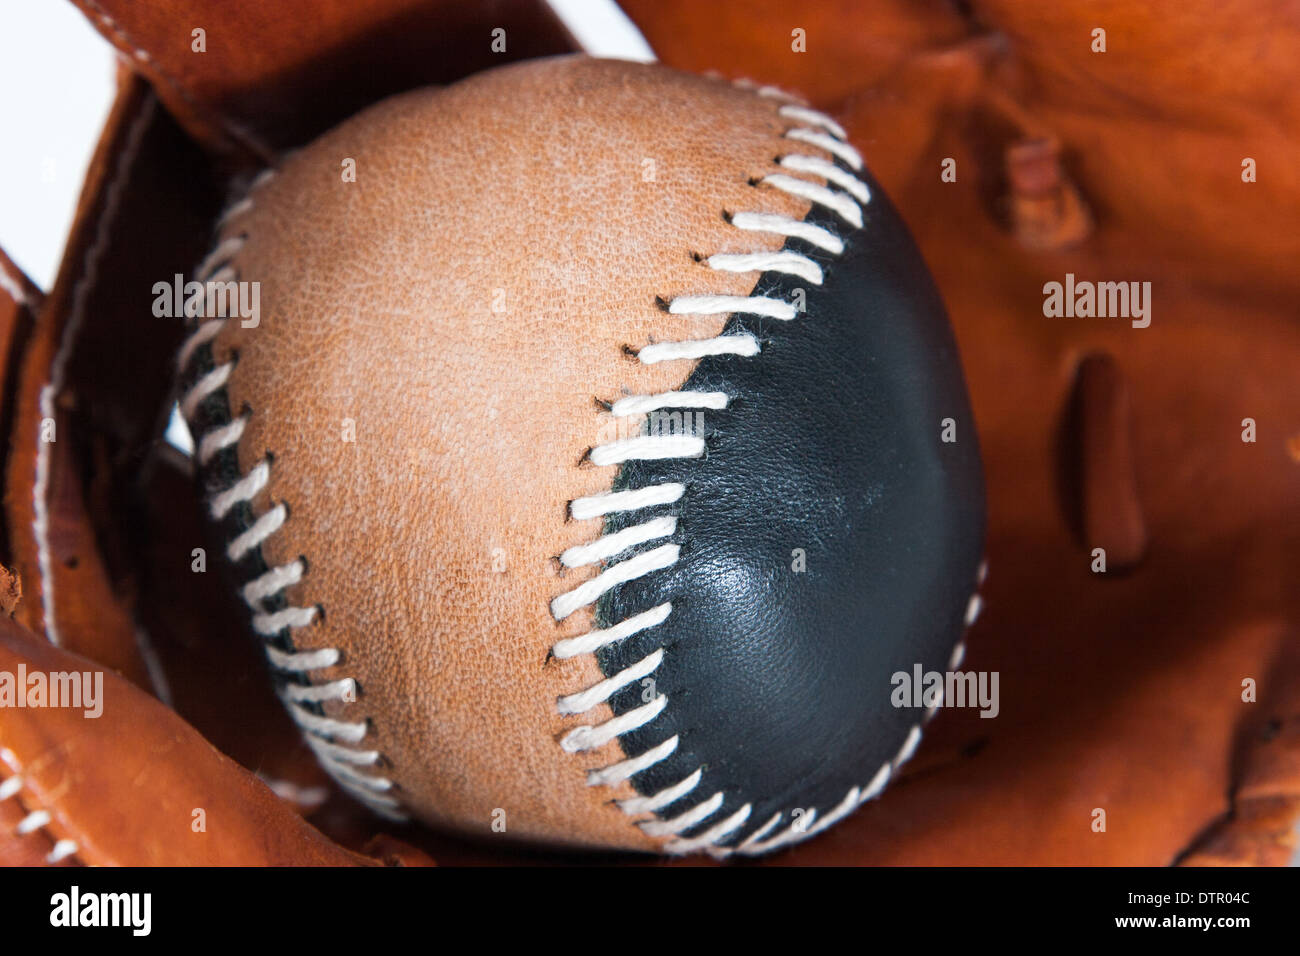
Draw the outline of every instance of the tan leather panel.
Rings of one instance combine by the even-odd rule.
[[[339,647],[345,660],[315,678],[356,677],[362,690],[358,703],[329,705],[341,719],[373,721],[363,746],[381,749],[404,800],[418,815],[467,830],[488,831],[496,809],[505,810],[508,834],[547,841],[654,846],[610,800],[633,792],[587,787],[584,771],[624,759],[616,741],[600,752],[566,755],[557,741],[571,727],[608,718],[608,708],[561,720],[554,701],[603,679],[592,656],[548,661],[551,644],[593,627],[590,607],[556,625],[548,602],[596,573],[593,568],[562,572],[555,555],[599,535],[599,522],[565,521],[568,500],[609,489],[617,469],[581,463],[588,448],[618,436],[596,401],[677,389],[693,368],[687,360],[644,366],[624,348],[718,334],[726,317],[671,317],[655,301],[689,293],[748,294],[757,276],[712,271],[692,256],[777,250],[783,238],[734,228],[723,212],[769,212],[803,218],[807,203],[751,182],[788,148],[778,102],[725,84],[653,67],[566,57],[492,72],[440,92],[420,91],[387,101],[294,155],[224,232],[248,237],[235,262],[242,279],[261,281],[261,326],[250,330],[230,321],[215,343],[216,362],[240,354],[228,388],[232,410],[253,409],[239,452],[245,471],[273,452],[270,485],[253,503],[256,514],[285,500],[291,517],[262,549],[272,566],[307,557],[307,578],[287,592],[293,606],[323,605],[325,618],[293,634],[299,648]],[[357,182],[342,182],[341,162],[356,160]],[[355,442],[343,440],[348,420],[355,421]]]
[[[64,862],[123,866],[372,865],[375,861],[336,846],[298,816],[253,775],[216,750],[181,718],[148,694],[101,665],[38,640],[12,621],[0,616],[0,672],[43,674],[53,687],[54,675],[75,675],[94,691],[98,716],[88,716],[85,706],[0,707],[0,780],[18,778],[22,784],[14,796],[0,802],[0,866],[42,862],[61,840],[73,840],[77,848]],[[15,813],[48,812],[49,820],[25,836],[12,832]]]

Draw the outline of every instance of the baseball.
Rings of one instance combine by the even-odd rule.
[[[939,701],[894,700],[893,674],[949,671],[960,663],[964,627],[977,610],[984,507],[978,443],[956,350],[938,294],[908,232],[867,170],[871,150],[889,149],[888,130],[856,148],[836,121],[786,94],[634,63],[567,57],[523,63],[382,101],[287,157],[226,210],[199,282],[257,284],[258,318],[198,316],[178,358],[180,408],[192,430],[203,498],[286,706],[322,764],[347,792],[382,815],[528,843],[726,856],[760,854],[815,835],[880,794],[912,753]]]

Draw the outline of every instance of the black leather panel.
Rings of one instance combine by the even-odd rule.
[[[906,229],[873,180],[872,195],[861,231],[816,206],[807,219],[845,237],[847,250],[835,257],[793,238],[786,245],[820,262],[826,274],[820,287],[793,276],[764,273],[753,294],[793,299],[804,288],[807,312],[789,322],[734,315],[726,332],[750,331],[763,343],[759,356],[704,358],[682,388],[732,395],[728,409],[702,412],[708,450],[705,459],[629,463],[620,472],[617,489],[674,481],[687,484],[686,496],[675,505],[611,517],[606,533],[660,514],[678,514],[679,563],[611,591],[596,607],[603,627],[668,600],[675,607],[667,622],[597,654],[605,675],[613,675],[662,645],[667,653],[653,680],[669,704],[655,721],[622,737],[628,755],[636,755],[678,733],[677,753],[632,779],[638,792],[652,794],[705,767],[702,785],[658,815],[671,819],[719,790],[726,794],[723,809],[684,834],[698,834],[748,802],[755,804],[747,825],[728,842],[733,845],[777,812],[816,807],[824,815],[895,756],[922,712],[891,706],[891,675],[914,667],[943,671],[960,635],[982,552],[984,501],[977,438],[953,339],[938,294]],[[610,701],[619,715],[644,703],[648,689],[637,683]],[[665,341],[687,328],[683,320],[665,314]],[[955,419],[956,443],[941,442],[941,420]],[[806,555],[806,571],[793,570],[796,548]]]

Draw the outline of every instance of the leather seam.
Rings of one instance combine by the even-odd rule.
[[[664,852],[676,854],[704,851],[718,857],[761,854],[812,837],[880,793],[919,744],[922,728],[937,712],[939,701],[911,728],[897,754],[883,765],[865,786],[853,786],[837,806],[819,817],[816,807],[793,815],[788,826],[778,829],[786,813],[780,810],[733,847],[725,845],[742,834],[754,807],[749,801],[720,821],[713,819],[726,803],[721,790],[699,799],[668,820],[660,812],[696,795],[706,776],[707,764],[656,793],[615,801],[645,834],[663,841]],[[832,211],[852,230],[863,228],[862,207],[871,200],[868,186],[852,174],[864,166],[838,122],[774,87],[749,87],[756,96],[780,101],[778,118],[795,122],[781,133],[792,144],[815,147],[831,157],[795,151],[775,158],[776,171],[750,183],[780,190]],[[567,550],[560,562],[569,567],[596,564],[600,573],[551,601],[551,613],[557,622],[623,584],[674,565],[681,548],[672,542],[637,551],[641,545],[671,537],[676,532],[678,515],[659,516]],[[615,417],[642,417],[642,434],[596,447],[587,456],[598,466],[640,459],[700,458],[708,452],[703,436],[648,434],[649,416],[664,409],[725,408],[732,397],[720,392],[681,391],[620,399],[609,409]],[[671,314],[713,315],[743,313],[784,321],[797,320],[796,304],[777,298],[704,294],[680,296],[658,304]],[[593,750],[652,724],[668,706],[667,695],[656,692],[652,699],[597,725],[575,727],[561,738],[561,747],[570,754]],[[580,498],[570,503],[570,518],[580,520],[686,501],[687,486],[677,482]],[[824,277],[816,261],[790,249],[741,255],[713,255],[702,261],[715,271],[756,273],[755,289],[767,273],[794,274],[818,286]],[[673,612],[670,600],[604,628],[556,642],[551,653],[560,658],[590,653],[662,624]],[[649,677],[664,660],[664,644],[639,660],[588,689],[558,698],[557,712],[568,717],[606,704],[615,693]],[[763,347],[751,334],[745,333],[698,341],[653,343],[635,353],[640,362],[695,360],[712,355],[757,356]],[[844,252],[844,239],[827,228],[766,213],[724,213],[735,228],[797,238],[837,257]],[[679,733],[642,753],[588,773],[588,786],[616,786],[673,754],[681,742]],[[966,626],[978,616],[981,602],[977,592],[968,600]],[[965,650],[964,635],[951,653],[950,670],[958,666]]]
[[[0,257],[0,287],[13,301],[16,305],[31,312],[35,312],[39,304],[38,294],[27,291],[25,277],[11,273],[10,268],[6,263],[3,257]]]
[[[313,626],[323,617],[323,605],[292,606],[286,591],[301,582],[309,571],[303,558],[271,568],[261,548],[284,528],[291,514],[289,501],[269,501],[259,512],[253,509],[254,499],[271,496],[268,491],[274,459],[270,452],[244,472],[237,457],[240,441],[254,409],[233,413],[227,386],[238,356],[217,365],[212,345],[232,317],[208,318],[206,306],[195,310],[200,318],[177,355],[178,378],[187,384],[178,406],[194,437],[196,470],[207,477],[207,505],[210,518],[228,529],[225,556],[241,579],[240,595],[252,613],[252,629],[262,639],[268,660],[277,677],[279,696],[321,765],[346,792],[382,816],[399,821],[407,818],[391,776],[363,770],[393,764],[379,751],[358,746],[372,731],[368,720],[347,721],[325,715],[326,702],[355,706],[357,683],[351,676],[336,676],[325,683],[315,683],[312,673],[338,666],[344,657],[338,648],[299,649],[292,632]],[[246,233],[225,237],[196,270],[195,279],[203,288],[240,279],[235,261],[247,240]],[[250,184],[247,194],[224,213],[217,225],[222,229],[254,207],[255,193],[273,179],[276,171],[268,168]]]
[[[16,754],[7,748],[0,748],[0,763],[8,767],[11,775],[0,778],[0,803],[12,798],[24,812],[23,819],[19,821],[13,832],[18,837],[44,835],[51,844],[51,850],[45,857],[45,862],[51,865],[66,861],[76,864],[84,863],[78,856],[81,847],[78,842],[69,838],[60,838],[49,829],[54,817],[46,808],[28,809],[33,803],[21,801],[20,794],[28,787]]]
[[[157,100],[151,93],[146,95],[124,138],[113,174],[106,187],[93,238],[82,257],[81,272],[72,291],[69,310],[47,373],[48,377],[37,396],[38,419],[58,422],[56,402],[65,385],[65,371],[77,343],[85,313],[86,297],[94,284],[100,259],[109,238],[110,228],[116,215],[124,188],[145,133],[155,113]],[[35,474],[32,490],[32,514],[31,529],[35,544],[40,595],[42,632],[49,643],[59,647],[62,643],[57,623],[54,592],[54,567],[49,538],[49,507],[48,496],[53,442],[46,439],[43,428],[38,427],[36,439]]]

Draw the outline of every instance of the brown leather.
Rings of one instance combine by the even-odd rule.
[[[5,488],[5,505],[12,561],[26,584],[26,599],[18,609],[17,620],[44,637],[47,593],[70,594],[63,646],[86,652],[144,684],[148,677],[135,649],[134,634],[122,601],[114,594],[85,504],[82,472],[71,463],[74,452],[66,427],[69,402],[66,393],[56,404],[55,441],[48,443],[50,476],[44,500],[52,503],[48,538],[50,559],[49,578],[42,574],[33,498],[44,417],[39,402],[74,305],[80,279],[88,273],[88,260],[106,245],[95,240],[115,176],[130,168],[143,129],[137,118],[152,100],[143,83],[136,81],[118,98],[87,175],[73,231],[56,284],[40,310],[40,317],[17,371]]]
[[[1001,669],[1005,708],[996,722],[949,712],[934,722],[910,774],[851,820],[770,863],[1284,862],[1299,801],[1295,600],[1297,470],[1295,286],[1297,175],[1294,13],[1278,1],[1243,5],[1197,0],[1156,21],[1127,3],[1047,4],[889,0],[819,4],[792,18],[783,0],[719,6],[702,22],[697,5],[679,0],[623,0],[666,63],[783,84],[841,117],[915,231],[943,289],[961,344],[990,471],[991,567],[985,615],[970,638],[971,666]],[[70,377],[77,389],[93,388],[97,367],[124,376],[86,401],[113,414],[59,419],[79,439],[53,459],[58,477],[53,537],[80,565],[114,586],[57,587],[54,593],[98,611],[103,629],[75,628],[75,645],[91,656],[117,660],[143,680],[123,605],[130,595],[164,657],[177,704],[220,738],[226,635],[190,576],[182,600],[160,600],[181,580],[169,549],[189,542],[150,532],[145,546],[122,530],[140,526],[128,496],[78,488],[87,473],[127,474],[154,431],[158,399],[145,384],[164,381],[171,334],[140,317],[138,286],[116,280],[134,262],[150,277],[190,268],[205,244],[218,190],[199,153],[161,132],[171,120],[158,110],[159,136],[145,136],[136,157],[158,158],[132,185],[105,243],[117,262],[99,271],[82,322],[93,333]],[[260,31],[240,27],[241,51],[190,55],[174,4],[99,3],[131,28],[131,63],[166,88],[177,69],[209,72],[210,97],[163,90],[165,104],[210,149],[257,153],[222,131],[230,117],[277,144],[295,144],[381,93],[398,89],[385,51],[411,48],[401,36],[331,45],[339,20],[319,29],[298,13]],[[1100,581],[1086,573],[1087,542],[1073,533],[1060,452],[1076,438],[1063,415],[1081,356],[1109,353],[1129,387],[1134,486],[1151,545],[1127,579]],[[23,363],[23,411],[6,401],[20,435],[6,471],[6,513],[26,592],[17,613],[39,627],[41,586],[25,536],[30,527],[32,410],[63,324],[124,132],[143,100],[139,81],[129,82],[89,177],[55,309],[42,309]],[[1082,278],[1151,279],[1157,292],[1154,327],[1143,332],[1041,316],[1041,284],[1071,269]],[[408,827],[400,836],[446,863],[561,860]],[[359,850],[373,836],[375,820],[337,796],[311,815],[331,836]],[[456,53],[439,39],[451,10],[412,37],[433,70]],[[165,481],[148,489],[156,527],[170,508]],[[242,743],[244,762],[278,750],[274,735]],[[42,861],[51,844],[38,834],[12,860]],[[1111,52],[1089,53],[1090,30],[1106,25]],[[1259,421],[1259,443],[1239,443],[1242,417]],[[231,665],[240,693],[256,692],[251,670]],[[958,159],[958,182],[939,184],[940,160]],[[1259,702],[1241,702],[1242,676],[1259,680]],[[241,64],[273,65],[278,57],[293,69],[265,69],[250,83]],[[1259,161],[1259,183],[1240,182],[1245,155]],[[789,50],[792,27],[807,29],[808,54]],[[383,79],[353,100],[345,87],[362,88],[369,65]],[[1108,833],[1091,832],[1091,809],[1108,809]],[[223,747],[239,748],[245,731],[226,725]],[[0,831],[8,833],[15,807],[0,803]],[[125,794],[111,802],[128,818],[136,804]],[[360,22],[382,6],[349,4]],[[102,809],[94,824],[115,827],[119,817]],[[108,433],[114,453],[91,453]]]
[[[219,565],[220,542],[203,525],[203,515],[194,509],[193,480],[187,460],[167,445],[144,477],[141,539],[146,550],[142,553],[136,616],[141,638],[165,689],[164,700],[219,750],[251,769],[299,812],[309,815],[330,797],[332,786],[272,690],[264,655],[253,640],[246,639],[247,611]],[[204,547],[209,565],[202,574],[192,571],[193,549]]]
[[[26,595],[17,618],[30,629],[116,669],[141,686],[151,687],[134,620],[137,481],[145,451],[156,438],[181,329],[151,314],[153,283],[187,271],[202,252],[218,201],[203,155],[181,135],[142,80],[126,75],[89,169],[62,267],[41,310],[14,377],[13,419],[6,470],[5,506],[14,566],[25,582]],[[48,579],[43,575],[35,506],[37,462],[42,446],[48,453],[49,476],[42,499],[48,507]],[[63,377],[52,402],[55,441],[44,443],[42,393],[55,374],[56,361]]]
[[[1285,721],[1273,721],[1258,729],[1248,747],[1242,747],[1245,765],[1236,772],[1240,782],[1235,794],[1232,814],[1216,822],[1180,862],[1189,866],[1228,865],[1286,865],[1294,860],[1298,842],[1295,821],[1300,811],[1300,718],[1295,716]]]
[[[17,377],[15,368],[21,361],[21,357],[30,337],[35,315],[43,304],[44,296],[16,264],[0,248],[0,371],[3,396],[0,400],[0,434],[6,437],[12,432],[14,410],[13,391]],[[21,577],[12,568],[13,561],[9,543],[11,539],[8,514],[0,511],[0,559],[20,585]],[[0,449],[0,461],[7,461],[9,449],[7,441]],[[14,608],[5,608],[6,613],[12,615]]]
[[[429,84],[451,82],[468,74],[520,59],[569,52],[576,48],[570,36],[542,0],[498,0],[487,6],[442,0],[291,0],[224,0],[218,5],[169,0],[141,4],[132,0],[73,0],[88,19],[150,83],[169,109],[200,143],[238,159],[270,161],[279,149],[299,145],[340,120],[389,94]],[[194,29],[205,31],[205,52],[195,52]],[[505,50],[493,47],[497,29],[504,31]]]
[[[1105,560],[1107,572],[1123,572],[1139,564],[1148,544],[1141,499],[1137,486],[1133,457],[1132,414],[1128,384],[1115,359],[1107,353],[1094,353],[1080,358],[1062,429],[1065,434],[1061,458],[1066,506],[1081,542],[1094,554],[1094,560]]]
[[[385,834],[379,834],[366,845],[365,851],[367,856],[380,860],[387,866],[410,867],[422,867],[435,866],[436,862],[430,856],[419,849]]]
[[[658,340],[710,337],[721,330],[722,320],[666,316],[655,300],[693,292],[748,295],[754,277],[712,272],[691,255],[779,248],[780,237],[742,232],[727,224],[722,212],[750,209],[803,217],[806,202],[748,185],[781,148],[778,103],[715,81],[615,62],[557,58],[486,74],[441,92],[418,92],[383,103],[288,159],[277,177],[252,193],[252,210],[231,220],[223,234],[248,237],[233,263],[242,280],[261,282],[262,325],[249,331],[230,321],[216,341],[215,361],[240,353],[229,387],[231,408],[252,410],[238,452],[245,471],[273,453],[269,487],[252,504],[257,515],[283,500],[292,515],[262,550],[272,567],[306,557],[310,572],[286,593],[295,607],[323,606],[323,620],[293,634],[298,648],[341,648],[344,663],[314,675],[317,682],[353,676],[363,689],[358,703],[328,705],[331,716],[373,722],[363,746],[383,752],[403,799],[419,816],[487,834],[496,808],[506,810],[508,832],[522,838],[648,848],[654,846],[610,800],[633,792],[586,786],[585,771],[624,759],[617,743],[574,757],[557,745],[564,730],[609,716],[557,717],[555,699],[603,680],[592,656],[548,660],[552,643],[592,628],[590,607],[556,626],[548,602],[595,573],[591,567],[559,574],[555,555],[597,535],[592,522],[565,522],[567,501],[609,489],[617,469],[581,463],[588,448],[612,437],[596,402],[675,389],[694,363],[639,364],[622,351]],[[357,183],[340,182],[340,162],[356,159]],[[356,442],[341,440],[347,419],[355,420]],[[656,180],[643,182],[644,160],[656,163]],[[492,570],[496,548],[504,553],[505,571]]]
[[[215,749],[164,706],[109,671],[103,674],[103,707],[99,717],[86,717],[84,708],[0,708],[0,776],[22,780],[18,795],[0,803],[0,864],[30,863],[49,854],[59,840],[75,840],[77,850],[68,860],[93,865],[357,865],[373,861],[338,848],[302,821],[263,784]],[[0,618],[0,672],[83,673],[103,670],[96,663],[36,640],[11,621]],[[14,833],[15,814],[27,815],[44,810],[51,820],[29,834]]]
[[[1265,746],[1261,728],[1289,724],[1299,712],[1300,594],[1292,583],[1300,550],[1300,473],[1286,443],[1300,431],[1300,335],[1295,324],[1298,180],[1293,162],[1297,111],[1295,15],[1278,2],[1253,7],[1249,22],[1231,5],[1196,1],[1157,21],[1132,5],[973,3],[960,31],[952,29],[960,10],[904,12],[887,0],[852,5],[833,29],[809,30],[809,54],[778,56],[747,42],[722,43],[683,27],[690,3],[627,0],[625,6],[669,65],[786,81],[841,118],[915,233],[951,310],[979,426],[989,489],[989,573],[984,614],[970,635],[967,667],[1000,671],[1003,709],[996,721],[953,711],[937,718],[905,779],[844,824],[770,863],[1170,864],[1203,839],[1231,834],[1209,851],[1244,861],[1282,862],[1300,791],[1293,734]],[[1073,501],[1062,486],[1063,449],[1078,441],[1065,412],[1082,356],[1109,354],[1129,391],[1133,485],[1151,544],[1127,577],[1090,573],[1090,543],[1070,533]],[[1017,229],[1016,199],[1033,190],[1006,177],[1023,143],[1055,138],[1060,144],[1059,190],[1078,195],[1087,209],[1058,206],[1079,242],[1044,251]],[[1138,331],[1119,320],[1044,318],[1042,286],[1069,271],[1082,279],[1149,280],[1155,292],[1152,326]],[[753,23],[722,25],[744,39],[789,27],[772,7],[746,10]],[[886,46],[847,77],[835,67],[860,50],[867,34]],[[1255,764],[1274,768],[1266,802],[1246,799]],[[1110,53],[1090,53],[1091,29],[1107,26]],[[1259,182],[1241,182],[1244,156],[1259,160]],[[1246,416],[1260,423],[1257,444],[1240,441]],[[1241,681],[1258,680],[1258,703],[1243,703]],[[941,162],[956,159],[957,182],[940,181]],[[1095,808],[1107,810],[1107,832],[1091,830]]]
[[[969,26],[952,0],[824,0],[794,8],[788,0],[746,0],[742,3],[711,4],[705,18],[695,0],[623,0],[619,5],[634,20],[662,62],[702,71],[718,71],[729,78],[746,78],[795,91],[820,104],[834,104],[872,88],[906,66],[917,52],[958,43],[969,34]],[[796,30],[803,32],[803,52],[796,52]]]

